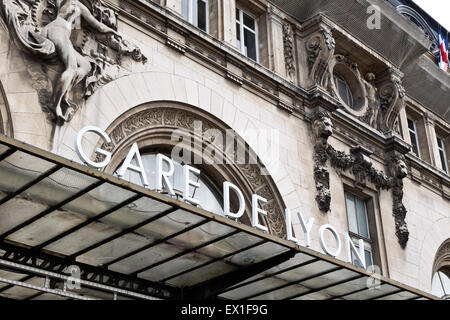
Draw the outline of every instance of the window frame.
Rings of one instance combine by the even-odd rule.
[[[354,107],[354,99],[352,91],[349,84],[348,83],[339,73],[335,72],[333,72],[333,80],[334,82],[339,96],[350,109],[355,110]],[[339,83],[336,80],[342,81],[345,86],[345,90],[347,95],[347,99],[348,99],[350,103],[344,100],[340,93]]]
[[[184,0],[187,1],[188,6],[188,10],[187,11],[188,17],[184,17],[183,13],[182,13],[184,20],[193,25],[197,28],[207,33],[209,33],[209,1],[211,0]],[[198,25],[198,4],[197,7],[197,21],[193,21],[194,5],[194,1],[201,1],[205,3],[206,13],[205,19],[206,25],[206,30],[201,29]],[[183,5],[183,0],[182,1],[181,5]]]
[[[417,148],[417,155],[413,150],[412,148],[411,152],[414,154],[419,158],[421,159],[422,158],[421,155],[420,146],[418,136],[418,132],[416,122],[416,120],[414,120],[410,117],[407,117],[407,124],[409,136],[409,137],[413,146],[413,143],[411,139],[411,133],[414,134],[414,138],[415,144]],[[414,130],[411,129],[408,122],[411,121],[413,125],[414,129]]]
[[[253,61],[260,63],[259,62],[259,38],[258,22],[256,16],[241,8],[240,6],[236,5],[236,10],[240,11],[239,12],[239,20],[235,19],[235,23],[239,24],[239,26],[240,46],[238,46],[239,50],[243,55],[252,60],[254,60],[252,58],[248,56],[245,52],[244,33],[244,29],[246,29],[251,32],[255,34],[255,44],[256,60]],[[254,20],[255,30],[252,30],[244,24],[243,14],[245,13],[248,16]],[[238,45],[237,32],[239,30],[236,30],[236,45]]]
[[[436,135],[437,141],[438,152],[440,157],[441,163],[441,169],[447,174],[449,174],[448,167],[447,157],[446,155],[445,140],[438,135]]]
[[[373,266],[374,262],[374,252],[373,250],[374,246],[374,242],[370,235],[371,233],[370,225],[369,221],[367,205],[367,200],[359,196],[354,193],[344,189],[344,194],[346,213],[348,231],[349,235],[355,246],[355,247],[359,248],[359,244],[358,244],[357,240],[362,239],[364,243],[364,251],[369,251],[372,264]],[[350,230],[349,215],[347,200],[347,194],[353,197],[355,208],[354,206],[355,211],[356,225],[358,229],[358,232],[360,232],[360,227],[357,209],[356,199],[358,199],[364,203],[365,221],[366,226],[368,235],[368,238],[360,234],[355,233]],[[352,255],[352,265],[354,260],[353,253]],[[369,266],[366,262],[366,267],[370,267]]]

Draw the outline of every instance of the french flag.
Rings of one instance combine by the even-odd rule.
[[[449,70],[448,69],[449,64],[448,49],[448,34],[446,39],[444,40],[443,36],[442,35],[441,30],[440,28],[438,32],[439,42],[439,47],[440,51],[439,60],[439,68],[445,71]]]

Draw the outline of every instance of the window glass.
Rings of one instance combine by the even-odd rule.
[[[198,28],[199,28],[205,31],[207,30],[207,5],[205,1],[201,0],[197,0],[198,2],[198,25],[197,23]]]
[[[416,125],[414,121],[408,118],[408,129],[412,146],[412,151],[416,156],[420,157],[419,146],[417,134],[417,130]]]
[[[442,170],[448,173],[448,169],[446,153],[444,142],[440,137],[437,137],[438,149],[441,162],[441,166]]]
[[[256,53],[256,37],[254,33],[246,29],[244,31],[245,51],[245,55],[250,58],[254,60],[258,59],[257,58]]]
[[[241,53],[254,60],[257,61],[258,57],[258,53],[257,51],[258,47],[257,40],[257,27],[255,19],[241,10],[242,9],[236,8],[236,33],[237,45],[241,52]]]
[[[356,199],[356,205],[357,209],[358,223],[359,235],[360,235],[366,238],[369,238],[368,225],[367,220],[367,216],[365,202],[364,200],[357,198]]]
[[[188,21],[189,21],[189,1],[191,0],[182,0],[182,12],[183,18]]]
[[[441,298],[450,299],[450,274],[441,270],[434,274],[432,281],[432,294],[436,296]]]
[[[353,99],[350,88],[347,83],[342,77],[337,74],[334,74],[334,79],[339,95],[346,105],[350,107],[351,108],[353,108]]]
[[[346,193],[346,199],[347,213],[349,228],[350,231],[356,234],[358,234],[357,220],[354,200],[354,196],[350,195],[351,194]]]
[[[251,29],[251,30],[255,31],[255,20],[244,12],[243,13],[243,19],[244,25]]]

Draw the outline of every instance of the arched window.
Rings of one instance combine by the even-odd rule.
[[[450,300],[450,268],[445,269],[444,267],[434,274],[432,281],[432,294],[442,298]]]
[[[190,179],[200,184],[200,188],[190,187],[191,192],[190,196],[200,201],[200,206],[201,208],[219,215],[223,215],[223,203],[221,200],[222,197],[214,183],[207,175],[202,169],[200,176],[194,175],[192,172]],[[141,156],[143,165],[145,167],[150,190],[156,190],[156,174],[155,170],[156,166],[156,153],[143,153]],[[183,164],[173,160],[175,171],[169,179],[178,200],[182,200],[183,196]],[[123,179],[136,184],[143,185],[139,174],[128,170],[123,178]],[[168,164],[164,163],[164,172],[169,170]],[[115,175],[120,168],[120,165],[116,170]],[[135,165],[137,163],[131,163]]]
[[[343,77],[336,73],[334,73],[334,77],[335,85],[338,91],[338,93],[341,98],[348,107],[353,108],[353,96],[350,87]]]
[[[434,272],[431,285],[431,292],[432,294],[444,299],[450,300],[450,239],[447,239],[440,247],[437,252],[435,257],[435,261],[433,267]]]

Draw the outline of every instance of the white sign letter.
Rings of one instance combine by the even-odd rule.
[[[110,143],[111,141],[107,134],[99,128],[92,126],[87,126],[79,131],[75,138],[75,148],[76,152],[82,161],[88,165],[94,168],[102,168],[108,165],[111,159],[111,153],[105,150],[98,148],[95,149],[95,152],[104,155],[105,159],[103,161],[98,163],[91,160],[89,158],[85,153],[82,147],[82,140],[85,133],[89,132],[93,132],[98,134],[102,138],[105,143]]]
[[[344,234],[346,246],[347,262],[352,263],[352,255],[351,253],[353,252],[357,258],[364,269],[366,269],[366,265],[364,249],[364,241],[361,239],[358,240],[359,252],[358,251],[351,238],[347,232],[344,233]]]
[[[312,228],[314,222],[314,218],[310,218],[306,224],[302,213],[300,212],[298,212],[299,219],[304,233],[305,233],[305,245],[306,247],[310,247],[310,232]]]
[[[184,177],[184,183],[183,200],[195,205],[200,205],[200,201],[194,198],[189,196],[189,187],[192,186],[198,188],[200,188],[200,184],[197,182],[190,180],[190,173],[192,172],[196,174],[196,175],[200,175],[200,170],[199,170],[188,165],[184,165],[183,167]]]
[[[130,170],[139,173],[144,187],[148,187],[148,181],[139,151],[137,143],[134,143],[131,148],[123,164],[118,173],[118,177],[122,178],[127,170]],[[136,158],[137,166],[136,166],[132,164],[131,163],[134,158]]]
[[[298,244],[299,244],[299,240],[293,236],[292,232],[291,213],[289,208],[286,208],[285,211],[286,228],[287,232],[287,239],[288,241],[292,241]]]
[[[240,218],[243,214],[245,209],[245,202],[244,197],[240,189],[235,185],[229,182],[225,181],[223,184],[224,204],[224,215],[227,217],[235,218],[236,219]],[[238,198],[239,202],[239,209],[237,213],[234,213],[230,212],[230,188],[235,192]]]
[[[319,238],[321,246],[324,252],[329,255],[333,257],[337,257],[339,254],[341,250],[341,241],[336,230],[331,225],[327,224],[326,225],[322,225],[319,230]],[[331,252],[325,243],[324,238],[324,233],[326,229],[330,230],[334,237],[336,242],[337,247],[335,251]]]
[[[157,187],[156,187],[158,191],[163,191],[163,182],[165,187],[168,190],[170,195],[175,195],[175,193],[171,184],[168,178],[168,177],[173,175],[174,171],[174,166],[173,162],[170,158],[166,156],[161,154],[157,154],[156,165]],[[169,166],[169,171],[165,172],[164,170],[163,172],[163,164],[164,162],[168,164]]]
[[[252,226],[263,231],[264,231],[268,232],[268,228],[258,223],[258,215],[259,213],[267,216],[267,212],[263,210],[258,207],[258,201],[266,202],[268,201],[264,198],[253,193],[252,198]]]

